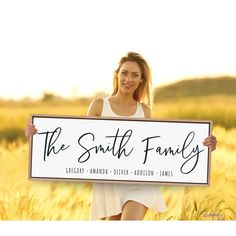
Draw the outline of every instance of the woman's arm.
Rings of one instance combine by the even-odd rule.
[[[87,113],[88,116],[101,116],[103,105],[103,99],[96,99],[92,101],[89,106]]]

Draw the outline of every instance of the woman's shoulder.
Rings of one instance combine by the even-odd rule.
[[[92,101],[89,106],[87,114],[89,116],[101,116],[103,105],[103,99],[99,98],[100,99],[96,99],[92,100]]]
[[[140,103],[143,109],[145,116],[145,118],[151,118],[151,108],[144,103]]]
[[[91,104],[98,106],[102,105],[103,103],[103,98],[98,98],[93,100],[92,100]]]

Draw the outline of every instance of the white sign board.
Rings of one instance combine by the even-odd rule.
[[[210,150],[202,144],[203,140],[211,134],[212,125],[212,121],[180,120],[133,119],[102,117],[53,116],[47,115],[32,115],[32,122],[38,130],[37,134],[32,136],[30,142],[30,152],[29,175],[29,179],[66,180],[72,180],[92,182],[141,183],[154,184],[209,185],[210,175]]]

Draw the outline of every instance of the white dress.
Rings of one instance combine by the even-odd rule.
[[[126,201],[131,200],[136,201],[157,212],[163,212],[168,210],[162,196],[159,186],[155,184],[151,185],[147,184],[135,184],[103,183],[93,183],[92,196],[90,214],[90,220],[97,220],[101,218],[120,214],[124,205]],[[108,98],[103,98],[103,105],[102,116],[121,117],[113,112],[109,102]],[[127,117],[133,117],[144,118],[144,114],[142,106],[140,103],[137,103],[137,109],[135,114]]]

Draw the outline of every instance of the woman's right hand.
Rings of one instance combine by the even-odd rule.
[[[38,130],[36,129],[35,125],[29,122],[27,125],[26,129],[25,130],[25,135],[27,138],[31,135],[35,135],[36,134]]]

